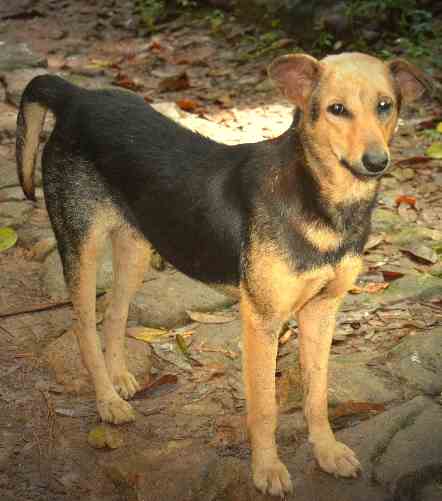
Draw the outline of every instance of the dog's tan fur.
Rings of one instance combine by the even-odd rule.
[[[362,170],[363,155],[372,147],[386,153],[397,124],[400,100],[414,100],[426,87],[422,73],[402,60],[385,63],[366,55],[354,53],[328,57],[320,61],[303,54],[285,56],[277,59],[269,68],[270,77],[297,108],[300,119],[296,132],[282,136],[285,145],[302,144],[302,152],[273,148],[271,158],[261,167],[260,190],[244,193],[252,215],[241,216],[248,235],[238,243],[238,278],[214,286],[239,297],[243,332],[243,360],[254,482],[261,491],[281,496],[292,489],[290,475],[278,456],[275,438],[277,411],[275,396],[275,372],[279,332],[286,321],[294,316],[299,323],[300,356],[304,387],[304,411],[315,456],[320,466],[329,473],[349,477],[357,475],[360,465],[353,451],[335,439],[328,420],[327,401],[327,378],[328,360],[337,311],[345,295],[354,283],[362,267],[360,254],[369,230],[367,223],[365,235],[357,226],[367,222],[378,185],[378,170]],[[139,385],[127,369],[124,354],[124,337],[129,305],[150,262],[151,248],[148,242],[127,221],[111,202],[96,207],[85,198],[81,208],[89,216],[90,226],[77,221],[82,230],[78,260],[72,259],[65,247],[63,216],[53,186],[49,182],[47,188],[58,238],[68,277],[76,319],[75,328],[84,362],[93,380],[101,419],[115,424],[134,420],[133,410],[125,400],[137,391]],[[18,162],[22,185],[28,197],[35,196],[32,176],[38,132],[44,113],[25,101],[19,114]],[[112,238],[114,285],[104,324],[107,351],[103,354],[96,332],[95,305],[97,260],[106,237]],[[326,207],[328,220],[313,203],[308,214],[294,204],[278,205],[278,215],[268,200],[288,200],[294,193],[307,207],[311,193]],[[79,186],[93,188],[91,194],[99,199],[104,189],[94,167],[88,164],[88,170],[79,169],[75,176],[84,176]],[[250,148],[246,172],[253,178],[256,155],[278,142],[265,142],[266,149]],[[311,177],[318,187],[307,193],[293,189],[293,184]],[[158,194],[171,197],[174,177],[170,175],[165,186],[157,181]],[[333,103],[342,103],[350,112],[346,119],[328,111]],[[376,111],[380,101],[393,103],[392,112],[384,115]],[[354,225],[354,211],[365,204],[368,208]],[[65,210],[72,219],[77,216],[70,205],[81,201],[68,199],[64,201],[71,211]],[[135,218],[149,218],[150,214],[140,206]],[[290,238],[292,233],[305,242],[299,248]],[[203,229],[210,240],[217,225]],[[165,162],[164,168],[169,175],[176,166]],[[178,256],[181,242],[171,240]],[[281,220],[288,231],[280,234]],[[145,163],[151,161],[148,145]],[[69,85],[58,83],[59,88],[69,89]],[[143,230],[147,238],[153,238],[150,232]],[[291,166],[298,168],[294,177]],[[156,117],[157,127],[163,121]],[[179,211],[182,204],[177,196]]]

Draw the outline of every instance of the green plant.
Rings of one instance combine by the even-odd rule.
[[[225,13],[219,9],[215,9],[205,18],[209,21],[212,32],[218,32],[221,28],[225,21]]]
[[[153,31],[158,20],[164,15],[166,7],[164,0],[137,0],[137,9],[139,13],[144,24],[145,24],[149,31]]]

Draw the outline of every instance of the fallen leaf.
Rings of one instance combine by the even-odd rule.
[[[335,418],[355,415],[362,414],[377,414],[385,411],[385,405],[377,403],[365,402],[348,401],[338,405],[334,408],[330,410],[331,417]]]
[[[121,87],[132,91],[136,91],[141,90],[143,86],[142,85],[137,79],[133,79],[129,78],[126,74],[122,73],[118,73],[112,83],[113,85]]]
[[[4,227],[0,228],[0,252],[8,249],[12,247],[16,244],[18,238],[17,234],[13,228],[7,227]]]
[[[190,88],[190,83],[189,78],[186,72],[182,70],[182,72],[164,78],[159,82],[158,87],[158,91],[162,92],[178,91]]]
[[[193,112],[197,110],[197,109],[201,107],[201,105],[199,102],[189,98],[185,98],[178,100],[176,103],[180,109],[184,110],[185,111]]]
[[[99,449],[107,447],[113,449],[119,448],[124,445],[124,440],[119,430],[110,428],[109,426],[103,425],[98,425],[91,430],[88,435],[88,442],[91,447]]]
[[[433,160],[430,158],[422,156],[414,156],[416,157],[412,157],[396,161],[396,165],[409,165],[424,164],[429,162]]]
[[[368,240],[364,248],[364,251],[366,251],[374,248],[380,245],[384,240],[384,236],[382,235],[371,235]]]
[[[164,329],[160,329],[144,327],[131,327],[126,329],[126,336],[146,342],[150,343],[153,342],[162,341],[166,337],[172,335],[170,331]]]
[[[442,142],[434,142],[426,151],[426,155],[431,158],[438,159],[442,159]]]
[[[436,128],[436,131],[442,134],[442,122],[439,122]]]
[[[165,374],[150,382],[141,388],[132,398],[133,400],[146,399],[144,398],[155,396],[153,395],[168,393],[175,390],[178,383],[178,377],[173,374]]]
[[[401,195],[396,197],[395,202],[395,203],[397,207],[401,205],[402,204],[406,204],[414,208],[416,207],[416,197],[408,195]]]
[[[206,313],[188,310],[186,312],[190,318],[192,320],[196,322],[207,324],[219,324],[231,322],[235,320],[236,316],[232,314],[226,313]]]
[[[371,282],[369,283],[362,285],[364,286],[359,286],[355,285],[350,291],[350,293],[354,294],[367,293],[373,294],[371,293],[376,293],[385,289],[389,287],[390,284],[386,282]]]
[[[403,277],[405,274],[401,272],[390,270],[381,270],[383,277],[385,281],[392,281]]]

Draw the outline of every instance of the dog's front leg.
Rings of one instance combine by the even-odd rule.
[[[256,486],[262,492],[282,496],[293,489],[288,470],[278,457],[275,439],[275,431],[277,419],[277,409],[275,397],[275,377],[276,359],[278,344],[278,332],[272,328],[272,323],[265,319],[258,313],[249,297],[244,292],[241,297],[241,311],[243,331],[243,370],[247,403],[247,422],[252,448],[252,461],[253,479]]]
[[[297,314],[300,331],[300,358],[303,376],[304,390],[304,412],[308,426],[309,440],[312,443],[315,457],[322,469],[329,473],[346,477],[355,477],[360,469],[360,464],[352,450],[342,443],[336,440],[330,426],[328,418],[327,389],[328,362],[332,339],[335,327],[336,315],[341,299],[337,297],[318,296],[305,305]]]

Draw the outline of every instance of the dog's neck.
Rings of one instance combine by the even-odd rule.
[[[281,136],[281,146],[285,151],[284,156],[291,159],[282,168],[280,187],[289,211],[295,214],[301,211],[304,218],[316,224],[328,227],[341,232],[350,227],[358,224],[365,226],[370,224],[371,213],[375,203],[380,182],[376,180],[359,180],[350,172],[342,168],[336,159],[331,159],[321,155],[308,140],[299,125],[299,117],[295,115],[293,123],[289,130]],[[292,210],[288,207],[293,204]]]

